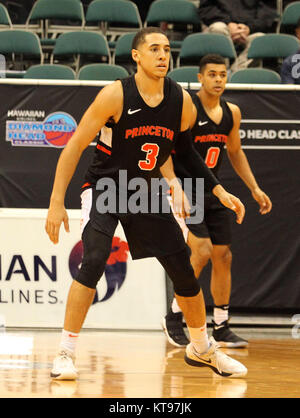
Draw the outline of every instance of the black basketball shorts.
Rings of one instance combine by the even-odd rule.
[[[187,241],[188,231],[191,231],[197,238],[210,238],[213,245],[230,245],[232,240],[231,233],[231,215],[230,210],[223,206],[220,202],[218,198],[211,193],[206,193],[204,199],[204,218],[194,223],[189,223],[187,219],[180,218],[174,214],[177,221],[181,228],[185,241]]]
[[[185,241],[180,227],[171,211],[168,213],[138,213],[134,214],[128,213],[98,213],[96,205],[97,199],[101,192],[92,187],[83,191],[81,195],[82,206],[81,227],[81,233],[89,221],[94,229],[112,237],[113,236],[118,223],[120,221],[124,231],[127,240],[132,258],[137,259],[149,257],[159,257],[172,254],[180,251],[186,247]]]

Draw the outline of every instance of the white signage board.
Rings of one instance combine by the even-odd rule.
[[[72,280],[79,268],[82,257],[82,246],[80,234],[80,210],[69,210],[70,233],[67,233],[61,226],[59,243],[55,246],[49,239],[44,228],[47,211],[36,209],[0,209],[1,232],[0,237],[0,317],[7,327],[48,327],[61,328],[63,324],[67,295]],[[161,329],[161,320],[166,311],[166,290],[164,270],[155,258],[150,258],[132,261],[122,227],[119,224],[115,234],[112,251],[106,267],[105,273],[98,284],[96,298],[89,311],[83,328],[116,329]]]

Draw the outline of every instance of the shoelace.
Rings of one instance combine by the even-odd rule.
[[[217,369],[221,375],[222,371],[220,367],[218,357],[219,359],[218,353],[220,353],[219,349],[218,351],[218,346],[214,344],[213,347],[214,347],[214,351],[215,359]]]
[[[71,361],[72,361],[72,357],[65,352],[63,351],[59,353],[59,356],[60,360],[61,360],[68,363]]]

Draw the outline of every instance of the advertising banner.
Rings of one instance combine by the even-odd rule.
[[[62,227],[60,233],[60,242],[56,245],[51,243],[44,228],[47,210],[0,209],[1,230],[0,239],[0,316],[6,327],[62,327],[67,296],[72,280],[76,276],[82,260],[82,243],[80,237],[80,210],[69,210],[70,224],[70,232],[66,233]],[[112,250],[103,275],[98,284],[95,298],[83,326],[87,328],[112,329],[161,329],[160,322],[166,310],[165,272],[155,258],[132,261],[122,227],[118,225],[112,245]]]

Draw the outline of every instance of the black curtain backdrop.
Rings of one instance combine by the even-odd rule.
[[[231,192],[240,198],[246,206],[246,216],[242,225],[236,224],[234,213],[232,217],[233,240],[231,249],[233,254],[231,308],[238,310],[271,311],[275,309],[281,311],[299,311],[300,307],[300,186],[300,92],[284,91],[241,91],[233,90],[226,92],[224,98],[240,107],[242,114],[241,134],[243,147],[251,167],[260,186],[271,198],[273,205],[272,212],[267,215],[260,215],[256,201],[252,198],[251,193],[234,171],[227,158],[224,158],[220,173],[222,184]],[[208,307],[214,305],[209,291],[211,266],[207,265],[201,276],[201,282]]]
[[[300,92],[284,91],[248,91],[228,90],[225,95],[226,99],[240,106],[242,114],[241,134],[243,147],[260,187],[272,198],[273,209],[270,214],[263,216],[259,214],[257,204],[253,199],[249,191],[233,170],[227,158],[224,159],[220,174],[223,185],[242,200],[246,207],[246,215],[243,225],[236,225],[234,213],[232,219],[233,243],[232,288],[231,305],[232,309],[247,310],[274,309],[285,310],[300,310],[300,228],[299,224],[300,206],[299,177],[300,135]],[[26,85],[0,84],[1,99],[0,105],[0,206],[7,208],[47,208],[52,187],[57,161],[62,149],[53,146],[46,142],[42,145],[36,143],[36,132],[34,123],[45,122],[51,114],[57,114],[58,124],[63,122],[60,113],[71,116],[78,124],[86,109],[102,87]],[[66,208],[73,209],[80,209],[80,190],[85,172],[93,156],[94,146],[89,146],[84,153],[69,187],[66,198]],[[208,265],[200,276],[208,307],[213,305],[210,293],[210,265]],[[17,138],[23,145],[16,145]]]

